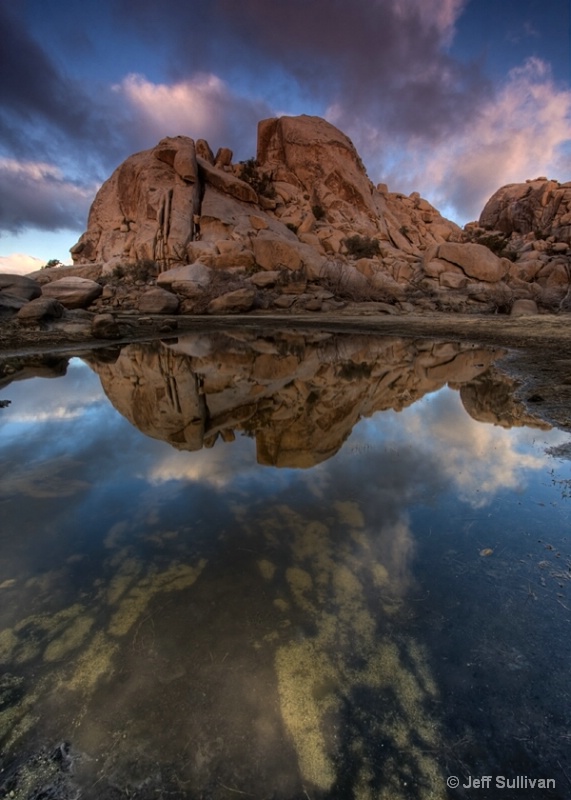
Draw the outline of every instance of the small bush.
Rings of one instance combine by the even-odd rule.
[[[60,260],[56,259],[50,259],[41,269],[64,266]]]
[[[500,234],[481,234],[475,238],[475,243],[482,245],[488,248],[496,255],[501,258],[507,258],[512,261],[517,260],[517,253],[516,253],[508,248],[509,239],[506,235]]]
[[[298,231],[298,226],[293,223],[289,222],[287,224],[286,222],[286,227],[295,234],[297,235]]]
[[[258,166],[256,159],[251,158],[240,163],[240,169],[239,178],[250,185],[258,195],[261,195],[269,199],[273,199],[277,196],[269,174],[260,172]]]
[[[380,247],[379,242],[377,239],[366,236],[354,235],[344,240],[344,243],[350,256],[353,256],[357,258],[371,258],[380,255]]]
[[[312,212],[316,220],[320,221],[324,219],[326,215],[324,208],[321,205],[317,204],[312,206]]]
[[[152,278],[156,278],[159,272],[159,268],[156,262],[150,259],[142,259],[135,262],[130,269],[131,276],[134,281],[140,281],[147,282]]]

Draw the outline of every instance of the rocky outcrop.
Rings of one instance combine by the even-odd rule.
[[[129,157],[100,189],[89,214],[88,229],[71,251],[76,265],[103,263],[103,274],[110,274],[118,264],[129,270],[129,265],[147,259],[158,263],[160,273],[179,266],[199,263],[212,270],[230,270],[250,273],[281,268],[306,271],[310,280],[319,282],[334,260],[352,267],[355,257],[364,253],[351,248],[356,238],[373,247],[375,256],[368,268],[366,278],[374,290],[376,277],[406,286],[417,274],[422,252],[427,245],[461,238],[461,231],[417,195],[390,194],[384,185],[373,186],[350,139],[329,123],[317,117],[303,116],[264,120],[259,125],[256,161],[232,164],[232,152],[223,148],[214,159],[207,142],[201,141],[198,156],[192,139],[181,137],[163,139],[155,148]]]
[[[537,239],[546,239],[551,236],[558,242],[571,245],[571,182],[562,183],[542,177],[522,183],[506,185],[495,192],[483,209],[479,221],[481,227],[488,230],[496,230],[509,235],[534,233]]]
[[[489,200],[478,223],[471,223],[462,231],[416,193],[406,196],[372,184],[349,137],[320,117],[304,116],[266,119],[259,123],[256,159],[234,164],[231,150],[221,147],[215,156],[207,142],[183,136],[163,138],[154,148],[130,156],[101,187],[90,210],[87,230],[71,250],[75,266],[40,270],[32,276],[50,296],[71,307],[63,296],[61,279],[95,281],[103,290],[76,302],[95,312],[187,313],[230,313],[252,309],[324,312],[348,302],[376,303],[375,313],[408,313],[414,310],[511,313],[569,310],[571,278],[571,185],[543,179],[503,187]],[[0,313],[14,315],[27,301],[0,285]]]
[[[130,345],[122,349],[115,363],[101,363],[95,353],[89,360],[113,405],[145,434],[166,441],[181,451],[213,446],[218,437],[231,442],[240,431],[255,437],[259,463],[283,467],[308,467],[321,462],[336,453],[358,420],[379,410],[400,410],[447,384],[462,390],[464,403],[471,415],[507,425],[512,419],[535,425],[513,399],[512,383],[503,391],[503,377],[497,372],[486,378],[497,353],[460,343],[447,344],[363,336],[274,334],[264,337],[237,331],[212,335],[190,334],[171,344]],[[494,386],[498,400],[489,408]]]

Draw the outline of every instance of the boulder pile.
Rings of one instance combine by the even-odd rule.
[[[232,151],[223,147],[214,155],[207,141],[181,136],[163,138],[154,148],[132,155],[121,164],[99,190],[90,210],[87,229],[71,250],[74,266],[46,268],[30,276],[35,289],[0,281],[0,314],[18,314],[23,322],[53,317],[64,309],[88,309],[95,313],[190,314],[227,314],[260,309],[316,312],[336,310],[348,302],[372,303],[379,314],[429,310],[526,314],[568,309],[571,266],[571,186],[542,178],[501,188],[487,203],[479,220],[461,229],[418,195],[390,192],[384,183],[373,186],[351,141],[330,123],[314,116],[270,118],[259,123],[256,158],[234,164]]]

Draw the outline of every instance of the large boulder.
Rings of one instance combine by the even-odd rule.
[[[466,275],[474,280],[494,283],[503,279],[508,272],[509,262],[505,259],[501,259],[485,246],[473,243],[463,243],[445,242],[428,249],[425,255],[425,272],[432,277],[437,277],[442,273],[455,272],[459,269]]]
[[[102,286],[96,282],[85,278],[75,277],[69,277],[50,282],[42,287],[42,295],[56,299],[67,309],[85,308],[101,295],[102,291]]]
[[[370,213],[375,213],[373,198],[373,187],[367,176],[361,160],[354,146],[348,137],[328,122],[318,117],[303,115],[296,117],[285,116],[261,121],[258,126],[257,161],[261,169],[273,172],[277,180],[281,178],[290,183],[296,183],[311,196],[313,203],[329,207],[333,198]]]
[[[139,312],[147,314],[174,314],[178,311],[179,301],[175,294],[159,287],[155,287],[142,294],[139,300]]]
[[[274,234],[264,232],[263,231],[254,239],[253,246],[253,250],[256,263],[263,269],[272,270],[283,268],[293,271],[299,270],[302,265],[302,259],[298,248],[297,243],[289,241]]]
[[[207,308],[208,314],[221,314],[247,312],[252,308],[256,295],[256,291],[254,287],[247,287],[222,294],[210,302]]]
[[[9,294],[27,301],[35,299],[41,295],[41,287],[37,282],[29,277],[6,273],[0,274],[0,292]]]
[[[57,319],[62,317],[64,310],[64,306],[57,300],[51,297],[41,296],[27,303],[18,311],[17,316],[18,320],[25,324],[35,324],[46,320]]]
[[[211,280],[211,272],[209,268],[203,264],[199,263],[177,267],[160,274],[157,279],[159,286],[170,290],[187,298],[195,298],[201,296]]]

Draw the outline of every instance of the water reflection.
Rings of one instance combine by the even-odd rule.
[[[70,362],[66,378],[9,383],[11,406],[2,410],[2,524],[0,558],[0,734],[6,791],[25,798],[34,786],[64,798],[80,787],[83,797],[182,797],[442,798],[447,775],[490,773],[557,777],[559,792],[525,796],[565,797],[564,775],[555,772],[563,756],[568,721],[567,684],[570,557],[567,508],[558,488],[568,464],[547,457],[544,446],[561,447],[566,437],[525,414],[488,352],[467,346],[376,339],[287,335],[268,338],[218,336],[134,346]],[[116,410],[100,394],[99,377]],[[47,748],[44,762],[32,757]]]
[[[336,454],[358,420],[386,409],[401,410],[447,384],[461,389],[466,408],[471,415],[510,426],[516,424],[539,424],[513,401],[513,383],[489,367],[500,352],[478,348],[468,343],[439,343],[367,336],[302,335],[291,332],[261,338],[251,334],[190,335],[177,342],[127,346],[120,351],[114,361],[94,355],[87,360],[100,377],[104,390],[115,407],[144,433],[186,451],[212,447],[218,438],[232,442],[239,430],[255,437],[258,463],[283,467],[310,467]]]

